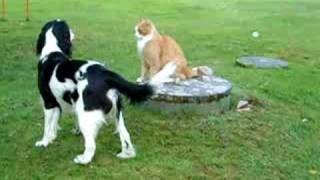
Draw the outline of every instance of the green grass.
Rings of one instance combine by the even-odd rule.
[[[320,82],[320,35],[320,4],[319,0],[298,1],[290,0],[230,0],[225,2],[217,0],[163,0],[159,1],[135,0],[100,0],[90,1],[68,0],[64,1],[42,0],[32,0],[32,21],[24,22],[24,1],[8,1],[8,14],[6,22],[0,20],[0,179],[238,179],[320,179],[320,173]],[[158,27],[159,31],[173,36],[181,45],[191,65],[208,65],[214,68],[217,74],[230,80],[233,84],[232,110],[226,113],[214,116],[193,116],[182,114],[172,115],[150,112],[138,106],[127,106],[125,112],[126,123],[138,152],[137,157],[129,160],[119,160],[114,155],[120,148],[119,138],[112,133],[114,129],[113,125],[103,128],[97,139],[97,151],[93,162],[87,166],[75,165],[71,160],[84,149],[82,137],[72,135],[69,131],[73,128],[74,116],[65,115],[60,122],[62,128],[56,141],[46,149],[35,148],[34,143],[42,137],[43,117],[36,82],[37,59],[34,53],[35,42],[41,27],[46,21],[57,18],[66,19],[76,33],[74,57],[86,59],[90,58],[97,59],[133,81],[139,74],[139,62],[133,32],[134,25],[142,17],[151,18]],[[235,66],[235,59],[243,55],[261,55],[286,59],[289,63],[289,70],[268,70],[246,69]],[[237,113],[234,109],[238,99],[254,99],[258,103],[250,113]],[[252,31],[260,31],[261,37],[251,38]],[[302,122],[305,117],[308,122]]]

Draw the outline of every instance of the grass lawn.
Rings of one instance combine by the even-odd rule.
[[[230,0],[226,1],[214,0],[161,0],[157,1],[137,0],[95,0],[90,1],[68,0],[63,1],[51,0],[32,0],[32,21],[24,22],[24,1],[8,1],[8,12],[7,21],[0,21],[0,179],[158,179],[320,179],[320,35],[320,0]],[[138,106],[126,106],[125,115],[127,126],[138,152],[136,158],[128,160],[118,160],[115,155],[120,149],[119,137],[113,134],[114,125],[103,128],[97,139],[97,151],[93,162],[87,166],[80,166],[73,163],[72,159],[83,150],[83,138],[70,134],[75,118],[71,115],[64,115],[60,122],[62,128],[56,141],[46,149],[36,148],[34,143],[41,138],[43,129],[43,116],[36,81],[37,59],[34,52],[35,42],[41,27],[46,21],[57,18],[66,19],[76,33],[74,57],[86,59],[96,59],[104,63],[127,78],[133,80],[138,77],[140,68],[133,31],[133,27],[141,17],[149,17],[155,22],[160,32],[173,36],[181,45],[191,65],[208,65],[214,68],[216,74],[230,80],[233,84],[232,110],[223,114],[202,116],[186,114],[166,115],[147,111]],[[235,59],[243,55],[261,55],[286,59],[289,63],[289,70],[268,70],[246,69],[235,66]],[[237,113],[234,109],[239,99],[254,99],[256,104],[252,111],[247,113]],[[261,36],[257,39],[251,36],[252,31],[259,31]]]

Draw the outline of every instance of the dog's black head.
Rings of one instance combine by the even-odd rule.
[[[43,48],[47,42],[46,35],[49,30],[51,30],[54,37],[55,37],[57,45],[65,55],[70,56],[71,56],[72,52],[71,47],[72,49],[72,41],[74,37],[72,30],[71,30],[66,22],[62,20],[54,20],[46,23],[42,28],[41,32],[38,37],[36,50],[36,54],[39,55],[41,54]]]

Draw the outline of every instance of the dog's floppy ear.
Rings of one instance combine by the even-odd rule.
[[[69,32],[67,33],[62,35],[62,40],[58,41],[58,45],[64,53],[70,57],[71,57],[72,53],[71,47],[72,49],[72,44],[70,39],[70,35]]]
[[[71,36],[70,31],[71,31],[68,25],[65,21],[61,21],[57,24],[56,25],[55,30],[57,30],[57,32],[54,32],[57,34],[56,37],[58,40],[58,46],[60,47],[64,54],[68,55],[70,58],[72,54],[72,47]]]
[[[36,48],[36,54],[39,55],[40,55],[43,47],[44,47],[45,39],[45,32],[42,31],[39,35],[38,38]]]
[[[45,37],[46,33],[50,27],[54,24],[54,21],[50,21],[48,22],[43,26],[39,35],[38,34],[38,38],[36,48],[36,54],[39,55],[40,55],[43,47],[44,47],[45,43]]]

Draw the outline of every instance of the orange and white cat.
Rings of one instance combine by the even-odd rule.
[[[172,38],[170,36],[162,35],[159,33],[154,25],[150,20],[146,19],[142,19],[135,27],[135,34],[137,41],[137,49],[142,61],[141,68],[141,76],[136,80],[139,82],[148,81],[146,80],[150,79],[167,65],[170,63],[175,63],[176,67],[173,79],[173,81],[185,80],[190,78],[200,76],[205,74],[198,68],[193,68],[193,69],[188,66],[187,61],[178,43]]]

